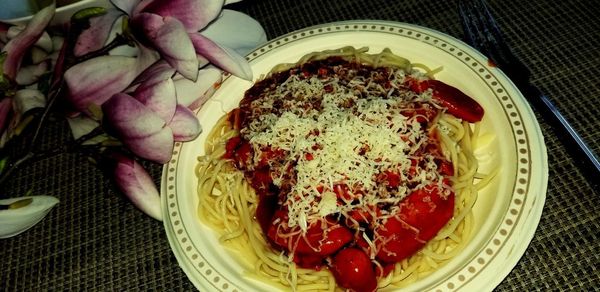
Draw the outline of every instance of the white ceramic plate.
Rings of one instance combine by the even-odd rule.
[[[278,63],[293,63],[307,53],[351,45],[356,47],[369,46],[371,54],[388,47],[395,53],[412,61],[425,64],[431,68],[444,67],[436,78],[459,88],[477,100],[485,109],[480,142],[475,152],[480,160],[480,172],[487,173],[499,167],[500,171],[492,183],[480,192],[474,211],[476,225],[474,234],[465,250],[439,270],[420,281],[407,287],[407,291],[451,291],[455,290],[474,291],[488,291],[497,286],[516,264],[525,251],[537,227],[545,201],[548,173],[546,149],[540,129],[530,108],[521,94],[503,73],[489,64],[487,58],[457,39],[430,29],[403,23],[371,21],[353,21],[325,24],[300,30],[273,40],[247,55],[257,80]],[[172,159],[164,168],[161,187],[164,224],[172,249],[182,268],[196,287],[202,291],[273,291],[274,287],[243,277],[244,268],[232,251],[226,250],[218,243],[216,233],[197,219],[196,210],[198,201],[196,193],[197,182],[194,172],[196,157],[203,154],[205,137],[218,118],[236,106],[252,83],[228,76],[213,97],[197,114],[205,130],[196,140],[186,143],[176,143]]]

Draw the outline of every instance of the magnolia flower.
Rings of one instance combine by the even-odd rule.
[[[115,94],[125,90],[137,76],[152,64],[158,60],[158,56],[151,50],[139,44],[139,54],[137,57],[119,56],[104,56],[96,57],[70,67],[64,74],[65,81],[69,90],[68,98],[74,108],[84,113],[91,114],[91,107],[95,106],[100,106]]]
[[[114,164],[113,177],[118,187],[132,202],[138,208],[148,215],[157,220],[162,221],[162,215],[160,205],[160,195],[150,176],[142,166],[134,159],[118,153],[114,153],[112,157]]]
[[[220,45],[197,32],[204,28],[220,15],[224,0],[187,0],[163,1],[113,0],[112,2],[119,10],[110,10],[105,14],[91,20],[91,27],[81,34],[75,47],[75,55],[82,55],[100,49],[106,42],[110,35],[114,22],[125,13],[129,16],[130,29],[140,49],[146,48],[154,50],[180,75],[192,82],[213,85],[215,80],[198,80],[199,69],[210,62],[219,68],[245,79],[252,79],[252,73],[245,59],[235,51]],[[83,62],[68,70],[65,76],[70,92],[69,97],[76,109],[88,113],[91,105],[101,105],[113,95],[126,89],[142,71],[150,66],[152,59],[146,58],[149,54],[141,55],[144,57],[107,56]]]
[[[92,59],[74,66],[66,72],[65,78],[69,87],[72,104],[82,112],[90,114],[93,104],[101,106],[106,126],[134,153],[140,157],[161,163],[167,162],[170,157],[174,141],[188,141],[200,134],[201,128],[192,110],[199,108],[215,90],[222,78],[220,68],[246,79],[251,79],[251,71],[246,61],[235,49],[242,51],[267,39],[259,24],[240,13],[228,11],[220,12],[224,1],[184,0],[166,2],[156,1],[134,1],[116,0],[112,2],[118,8],[91,20],[91,28],[82,33],[75,47],[75,54],[82,55],[100,49],[109,37],[113,22],[125,12],[131,18],[130,25],[140,51],[137,57],[108,55]],[[216,28],[206,31],[218,40],[240,39],[229,43],[234,49],[224,47],[197,32],[210,24]],[[245,36],[238,37],[231,32],[232,25],[228,25],[223,22],[243,24],[246,28]],[[159,53],[153,56],[152,49]],[[230,31],[223,32],[223,26]],[[198,66],[205,67],[198,71]],[[223,36],[219,37],[219,30]]]
[[[40,11],[33,17],[26,27],[13,38],[2,48],[2,52],[7,52],[7,57],[3,64],[3,74],[7,76],[10,80],[15,80],[23,59],[29,48],[37,42],[45,31],[47,26],[54,15],[55,9],[55,5],[51,4]]]
[[[45,34],[44,30],[54,10],[53,5],[37,14],[25,29],[0,25],[0,47],[9,57],[2,67],[12,81],[22,85],[34,83],[41,74],[53,67],[55,79],[64,78],[66,99],[76,111],[83,114],[69,117],[68,121],[77,144],[97,144],[103,147],[89,147],[100,151],[93,157],[108,157],[113,162],[112,175],[117,186],[138,208],[155,219],[161,220],[160,196],[151,178],[141,164],[136,161],[136,157],[164,164],[171,158],[174,141],[190,141],[201,133],[201,127],[193,110],[200,108],[218,87],[225,71],[249,81],[253,75],[243,55],[267,39],[259,23],[242,13],[222,9],[223,5],[238,1],[208,0],[111,0],[115,7],[102,15],[89,19],[90,27],[80,34],[72,53],[84,61],[71,65],[70,44],[62,44],[58,38]],[[0,131],[14,124],[6,117],[16,117],[33,106],[45,106],[46,99],[38,90],[22,89],[11,97],[0,100]],[[115,40],[122,42],[126,39],[135,45],[134,49],[124,46],[113,49],[106,55],[106,44],[115,39],[118,31],[118,27],[125,27],[121,33],[126,37]],[[135,157],[129,157],[119,150],[115,151],[110,147],[124,145]],[[32,60],[33,64],[20,65],[23,59]],[[103,128],[108,135],[96,136]],[[32,47],[26,59],[23,51]],[[61,46],[60,54],[51,51]],[[114,25],[119,19],[125,26]],[[0,147],[5,140],[5,134],[0,140]],[[62,84],[54,80],[52,84]]]
[[[130,94],[120,93],[113,96],[102,106],[106,121],[115,133],[133,153],[141,157],[161,163],[166,163],[170,158],[174,141],[188,141],[195,138],[200,132],[201,128],[197,118],[188,107],[177,103],[175,83],[171,77],[175,70],[162,61],[154,65],[141,75],[135,88]]]
[[[0,23],[0,43],[1,47],[0,60],[0,89],[6,90],[0,97],[0,149],[14,135],[21,121],[22,115],[31,109],[45,106],[45,96],[38,90],[33,88],[18,89],[10,88],[14,85],[31,85],[38,81],[39,77],[50,70],[51,64],[50,54],[54,47],[53,41],[45,31],[46,27],[54,15],[56,7],[52,4],[38,12],[25,27],[11,26]],[[23,64],[24,58],[33,63]]]

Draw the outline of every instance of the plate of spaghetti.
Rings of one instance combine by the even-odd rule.
[[[433,30],[404,23],[373,21],[354,21],[325,24],[300,30],[270,41],[247,56],[256,78],[253,83],[227,75],[213,97],[197,112],[204,131],[194,142],[176,143],[172,159],[163,170],[161,190],[166,233],[177,260],[193,284],[202,291],[417,291],[492,290],[511,270],[526,250],[536,228],[544,205],[548,174],[546,150],[536,118],[516,87],[481,54],[456,39]]]

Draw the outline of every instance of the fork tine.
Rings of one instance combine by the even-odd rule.
[[[501,39],[496,38],[497,35],[491,33],[489,20],[489,10],[484,9],[480,0],[463,0],[458,2],[462,18],[463,27],[470,43],[495,62],[499,64],[505,61],[500,56],[496,56],[496,52],[495,47],[498,47],[498,43],[504,43]]]
[[[487,56],[487,49],[478,41],[484,38],[480,36],[479,24],[478,26],[475,20],[479,17],[473,16],[473,12],[470,10],[474,9],[473,1],[466,0],[462,0],[458,2],[459,13],[461,17],[461,23],[463,27],[463,30],[465,33],[464,37],[469,44],[475,47]]]
[[[534,105],[546,122],[551,125],[576,160],[581,161],[578,165],[593,186],[598,185],[600,174],[600,162],[595,156],[593,151],[573,128],[548,97],[544,94],[539,89],[529,82],[530,72],[524,64],[520,62],[503,40],[497,25],[485,3],[485,0],[459,0],[459,10],[467,41],[495,62],[498,66],[515,84],[531,104]]]
[[[459,0],[459,12],[461,16],[463,28],[467,42],[474,46],[487,56],[504,71],[511,77],[517,77],[527,82],[531,73],[526,66],[520,61],[514,55],[504,40],[497,23],[490,12],[485,0]]]

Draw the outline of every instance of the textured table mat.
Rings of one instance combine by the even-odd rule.
[[[31,189],[35,195],[54,195],[62,201],[42,222],[17,237],[0,240],[0,291],[130,291],[134,290],[155,291],[194,290],[193,286],[179,267],[171,251],[162,224],[146,216],[133,207],[97,169],[83,157],[75,154],[65,154],[23,167],[0,192],[5,197],[19,196]],[[532,70],[534,83],[542,87],[595,151],[600,154],[600,34],[599,5],[594,1],[489,1],[509,42]],[[555,290],[597,291],[600,284],[600,199],[586,182],[558,138],[547,124],[540,121],[548,150],[550,174],[546,203],[539,227],[527,251],[514,269],[498,287],[496,291]],[[455,1],[323,0],[284,1],[276,0],[249,0],[231,6],[256,18],[264,27],[270,39],[303,27],[333,21],[357,19],[377,19],[407,22],[426,26],[459,38],[462,34]],[[55,124],[45,132],[41,147],[53,147],[70,136],[66,124]],[[158,184],[161,172],[160,166],[153,166],[152,173]]]

